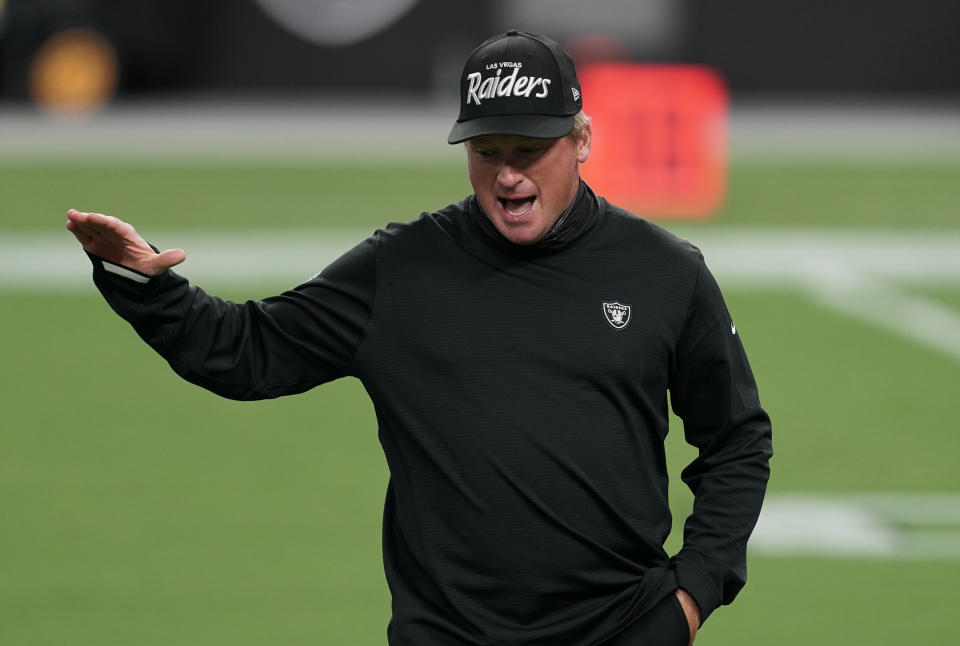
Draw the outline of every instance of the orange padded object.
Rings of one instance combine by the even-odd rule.
[[[579,72],[583,93],[584,111],[593,118],[593,146],[590,159],[580,168],[584,179],[599,193],[617,205],[639,214],[652,216],[697,218],[711,215],[722,203],[726,188],[727,125],[729,110],[729,96],[723,79],[709,67],[691,65],[614,63],[592,63]]]

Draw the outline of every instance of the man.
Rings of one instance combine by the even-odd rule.
[[[387,638],[392,645],[557,645],[691,644],[702,620],[720,605],[731,602],[745,581],[745,546],[762,504],[771,450],[769,419],[760,406],[750,368],[719,291],[696,248],[598,198],[579,178],[579,166],[590,156],[591,134],[572,60],[552,40],[515,30],[488,40],[468,57],[461,80],[461,110],[448,142],[465,144],[473,196],[405,225],[390,225],[342,256],[311,281],[282,295],[240,305],[217,300],[169,270],[186,258],[181,249],[157,253],[127,224],[114,218],[70,210],[68,226],[93,260],[95,282],[112,307],[186,379],[229,398],[256,399],[295,393],[348,374],[361,379],[375,407],[391,477],[384,513],[384,565],[394,604]],[[671,527],[663,440],[668,430],[667,391],[699,456],[682,474],[696,496],[681,551],[670,559],[662,547]]]

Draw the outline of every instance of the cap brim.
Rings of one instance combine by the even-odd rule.
[[[515,115],[490,115],[455,123],[448,137],[448,144],[456,144],[477,137],[491,135],[510,135],[537,138],[558,138],[568,135],[573,128],[575,116]]]

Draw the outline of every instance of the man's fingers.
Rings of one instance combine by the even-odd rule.
[[[97,244],[98,240],[102,239],[103,235],[103,229],[95,226],[88,225],[86,219],[82,217],[73,216],[68,219],[65,227],[72,233],[78,241],[86,250],[90,251],[92,246]]]
[[[119,232],[111,228],[109,217],[101,214],[82,212],[71,208],[67,213],[68,220],[67,227],[86,251],[107,257],[118,255],[110,250],[116,251],[124,242],[124,236]]]
[[[113,232],[124,236],[128,236],[135,233],[133,227],[117,218],[98,213],[81,212],[71,208],[68,212],[68,219],[82,230],[86,231],[89,235],[96,235],[108,232]]]
[[[68,220],[67,223],[67,228],[76,235],[76,234],[81,233],[87,236],[90,235],[85,225],[88,214],[80,212],[74,209],[70,209],[67,213]]]
[[[92,237],[71,220],[67,220],[66,227],[73,234],[80,244],[85,246],[92,242]]]
[[[71,208],[68,212],[69,222],[73,224],[73,228],[69,227],[71,231],[80,231],[91,239],[102,236],[108,228],[107,216],[101,214],[81,212]]]
[[[103,214],[91,212],[85,212],[74,209],[69,209],[67,213],[68,214],[68,218],[75,222],[81,223],[103,221],[109,217]]]
[[[73,209],[69,209],[67,213],[69,220],[79,226],[84,227],[88,225],[95,226],[99,223],[102,224],[102,220],[107,216],[101,214],[84,212]]]

